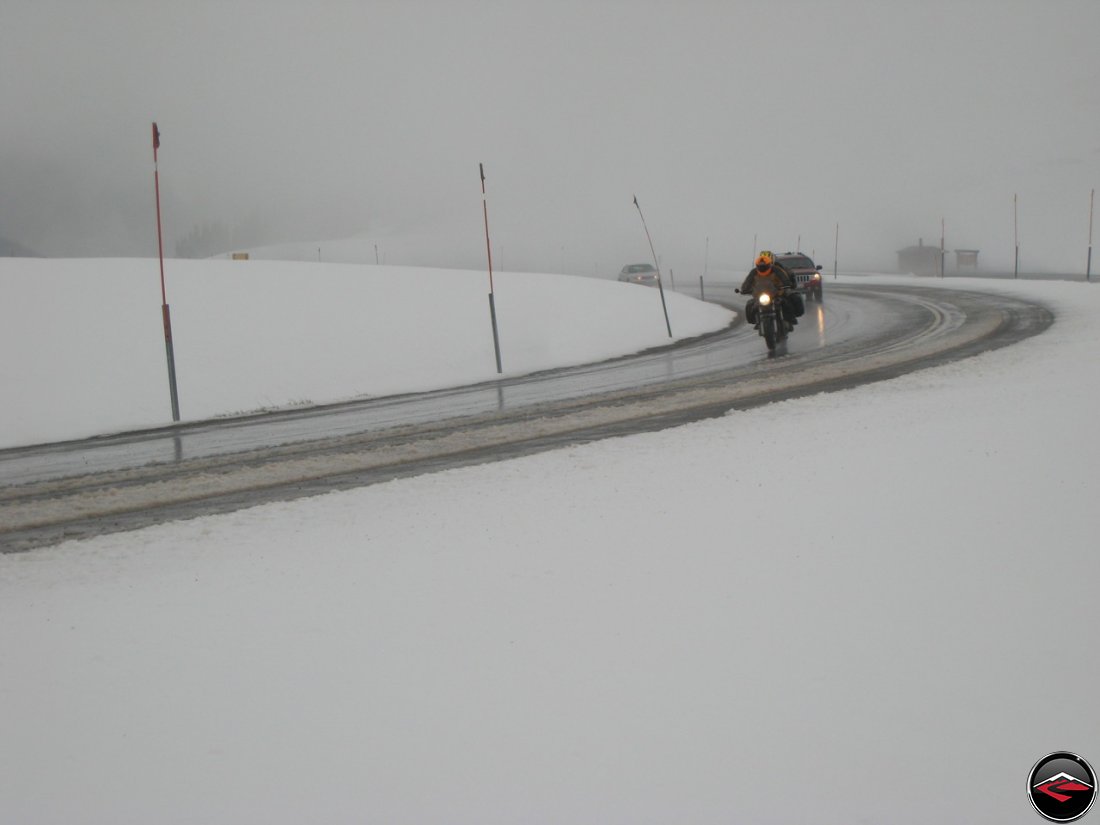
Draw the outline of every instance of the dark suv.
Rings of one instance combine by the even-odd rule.
[[[776,262],[787,270],[792,276],[798,290],[807,299],[822,301],[822,284],[821,265],[815,265],[811,258],[802,253],[787,252],[776,256]]]

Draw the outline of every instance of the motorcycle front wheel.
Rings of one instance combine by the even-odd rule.
[[[769,351],[774,351],[776,346],[776,321],[775,317],[770,315],[763,318],[761,322],[762,333]]]

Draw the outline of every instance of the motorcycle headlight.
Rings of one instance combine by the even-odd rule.
[[[762,306],[766,306],[770,305],[771,301],[771,297],[768,293],[764,293],[759,296],[758,302]]]
[[[817,281],[821,280],[821,274],[816,272],[813,276],[813,281]]]

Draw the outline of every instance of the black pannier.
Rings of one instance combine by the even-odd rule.
[[[805,310],[805,305],[801,293],[797,292],[791,292],[788,297],[795,316],[796,317],[803,317]]]

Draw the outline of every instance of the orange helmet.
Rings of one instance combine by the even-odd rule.
[[[764,249],[757,257],[755,261],[755,265],[758,270],[762,272],[766,272],[771,269],[774,263],[774,256],[772,252]]]

